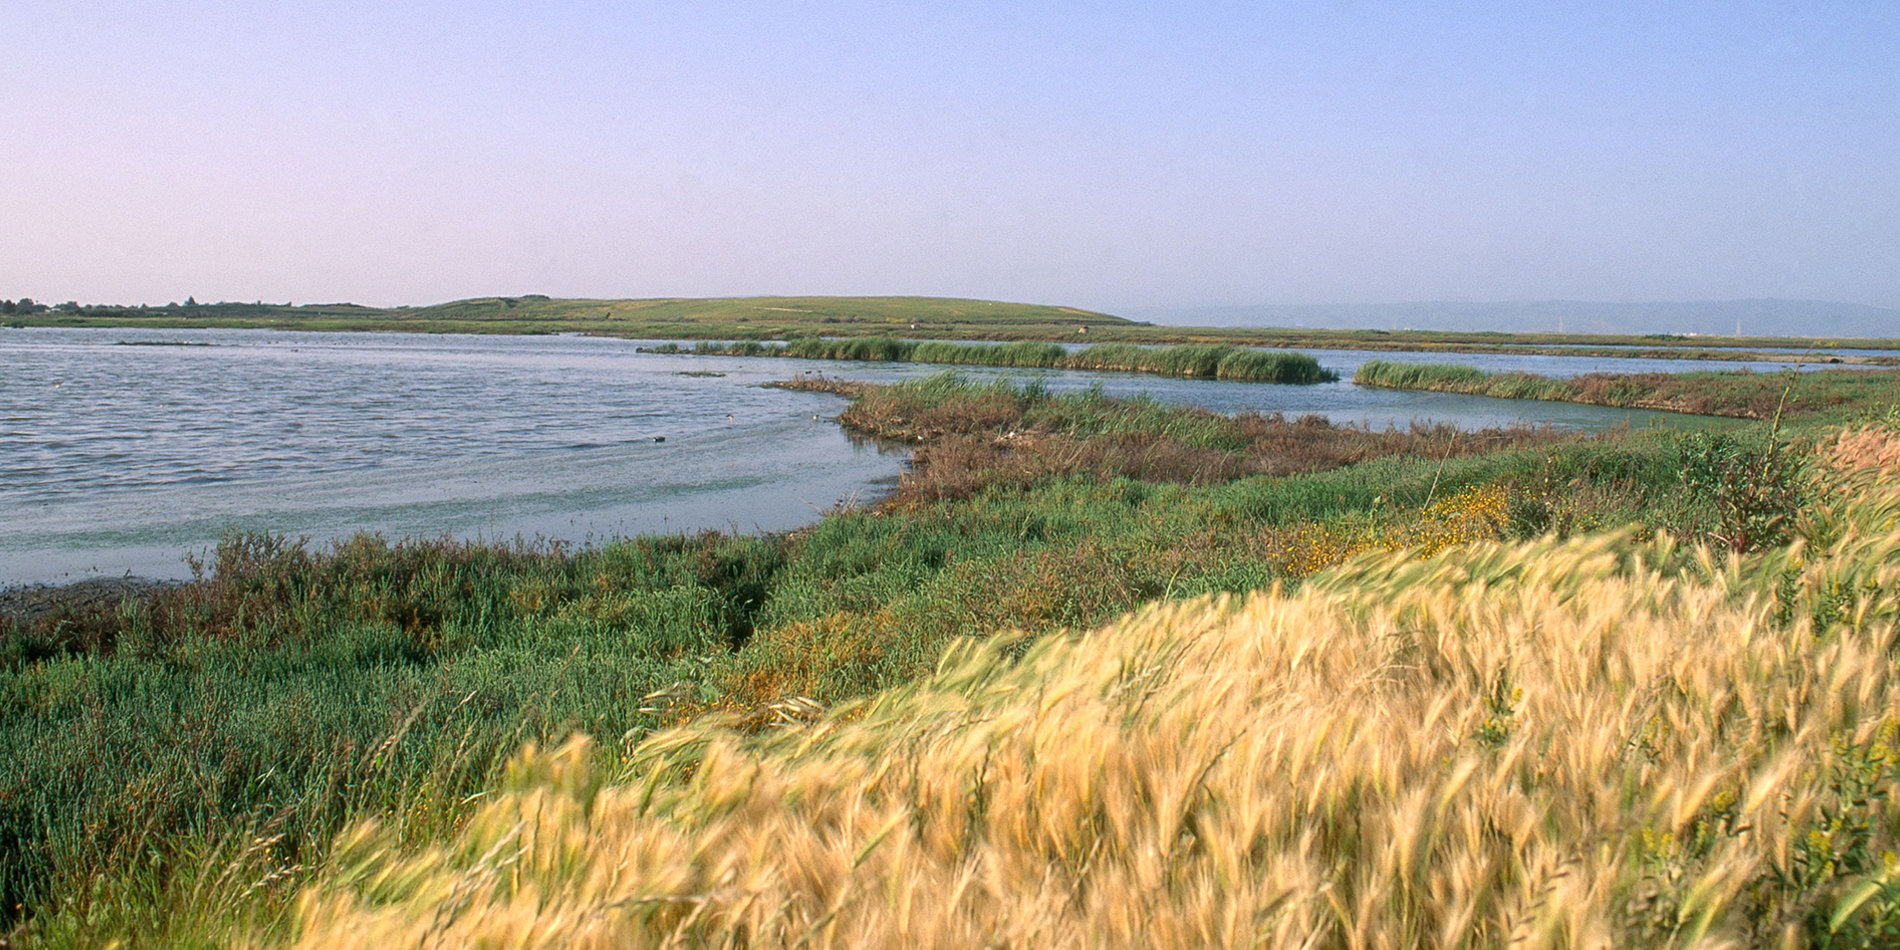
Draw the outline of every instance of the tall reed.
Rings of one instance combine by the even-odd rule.
[[[1862,413],[1886,411],[1900,404],[1900,370],[1824,370],[1800,373],[1792,368],[1783,372],[1713,371],[1686,373],[1593,373],[1562,379],[1519,371],[1491,373],[1461,364],[1431,364],[1374,360],[1362,364],[1353,377],[1354,384],[1370,387],[1451,392],[1501,398],[1546,400],[1768,420],[1783,414],[1794,416],[1830,416],[1837,424]]]
[[[649,348],[654,353],[739,356],[777,356],[826,360],[908,362],[1026,368],[1124,372],[1234,381],[1306,384],[1337,381],[1337,374],[1323,368],[1314,358],[1304,353],[1258,350],[1224,344],[1148,347],[1129,344],[1099,344],[1071,352],[1055,343],[1018,342],[992,344],[933,341],[919,342],[886,338],[804,338],[776,346],[749,341],[729,343],[702,342],[689,347],[668,343]]]

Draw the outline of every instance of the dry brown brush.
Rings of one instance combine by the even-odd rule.
[[[1821,445],[1821,457],[1824,463],[1835,469],[1846,471],[1867,470],[1886,473],[1894,477],[1900,477],[1900,439],[1892,429],[1874,423],[1844,430]]]
[[[1557,440],[1567,436],[1549,429],[1524,426],[1467,431],[1440,424],[1381,430],[1336,424],[1316,414],[1290,419],[1279,413],[1242,412],[1231,416],[1209,410],[1087,395],[1050,395],[1036,386],[974,385],[947,378],[884,386],[806,374],[780,386],[845,395],[853,400],[837,420],[851,431],[883,440],[916,446],[913,457],[886,506],[905,507],[969,497],[990,486],[1023,488],[1051,476],[1079,475],[1205,485],[1257,475],[1287,475],[1325,471],[1384,456],[1410,454],[1444,459]]]

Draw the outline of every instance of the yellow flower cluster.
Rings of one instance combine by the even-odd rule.
[[[1395,534],[1403,542],[1387,546],[1411,548],[1422,556],[1429,556],[1451,546],[1500,537],[1509,520],[1509,493],[1502,485],[1485,485],[1465,490],[1426,508],[1421,519]]]
[[[1431,556],[1451,546],[1500,538],[1509,522],[1510,490],[1496,484],[1472,487],[1428,505],[1411,521],[1373,523],[1336,521],[1298,523],[1271,533],[1268,541],[1278,568],[1292,578],[1304,577],[1369,551],[1409,549],[1421,556]]]

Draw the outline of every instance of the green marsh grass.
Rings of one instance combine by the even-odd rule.
[[[1841,423],[1857,415],[1886,410],[1900,404],[1900,372],[1888,370],[1829,370],[1765,373],[1741,371],[1624,374],[1594,373],[1565,379],[1520,372],[1488,373],[1466,365],[1415,363],[1375,360],[1362,364],[1352,380],[1357,385],[1382,388],[1442,391],[1502,398],[1547,400],[1767,420],[1782,412],[1794,416],[1818,416]]]
[[[1224,344],[1208,344],[1150,347],[1127,344],[1097,344],[1072,352],[1054,343],[1017,342],[988,344],[872,338],[798,339],[776,347],[746,340],[732,343],[663,344],[650,348],[649,352],[736,356],[778,356],[811,359],[926,363],[1034,369],[1056,369],[1122,372],[1244,382],[1308,384],[1337,381],[1337,375],[1323,368],[1313,357],[1303,353],[1255,350]]]

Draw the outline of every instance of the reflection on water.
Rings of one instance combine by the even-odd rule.
[[[226,529],[265,530],[322,541],[366,530],[390,536],[591,540],[657,531],[778,530],[809,522],[826,507],[874,494],[898,472],[902,457],[849,441],[831,420],[842,399],[759,386],[812,368],[853,379],[891,380],[929,375],[938,367],[639,354],[634,341],[559,336],[503,337],[241,331],[11,329],[0,338],[0,585],[104,574],[184,575],[182,553],[207,547]],[[1112,374],[1042,373],[1053,390],[1100,384],[1112,394],[1139,394],[1226,411],[1310,412],[1381,427],[1422,418],[1479,427],[1525,420],[1568,426],[1645,425],[1662,414],[1362,389],[1345,382],[1307,387],[1205,382]],[[1321,351],[1320,361],[1348,378],[1364,355]],[[968,377],[1026,376],[1022,371],[961,368]],[[1545,358],[1548,372],[1567,372],[1563,358]],[[1495,357],[1459,357],[1487,367]]]

